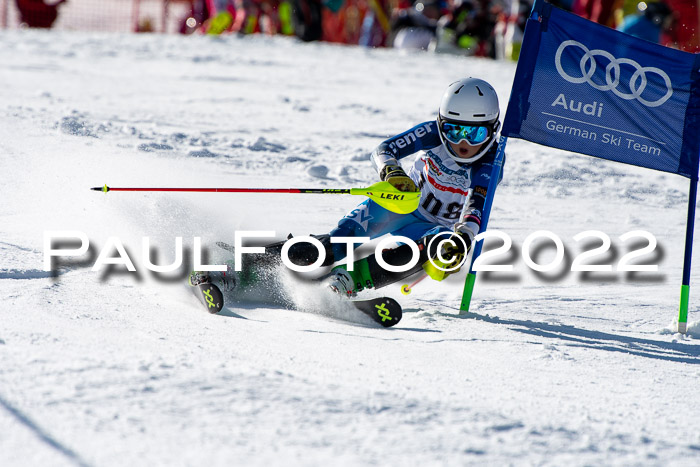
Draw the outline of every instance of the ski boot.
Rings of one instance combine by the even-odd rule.
[[[331,290],[341,295],[354,298],[357,294],[365,289],[371,289],[375,287],[373,278],[369,268],[367,258],[355,261],[353,271],[348,271],[346,265],[341,265],[336,267],[331,270],[331,274],[324,280]]]
[[[188,281],[189,285],[194,287],[200,284],[211,283],[211,279],[208,272],[200,271],[191,271]]]
[[[354,262],[352,271],[349,271],[347,265],[341,265],[332,269],[330,274],[324,280],[331,290],[342,295],[352,297],[366,289],[377,289],[395,283],[421,271],[423,263],[427,262],[425,243],[430,238],[426,238],[419,246],[420,256],[419,260],[411,269],[401,272],[394,272],[386,270],[379,265],[374,254]],[[392,265],[401,265],[409,261],[413,255],[413,251],[409,245],[403,245],[395,248],[384,250],[382,254],[385,261]]]
[[[328,287],[334,292],[340,295],[350,297],[356,296],[356,292],[354,290],[354,281],[349,272],[343,268],[338,267],[333,270],[332,273],[325,281]]]
[[[202,284],[212,283],[216,285],[224,292],[229,292],[234,290],[238,284],[237,274],[230,265],[226,271],[221,272],[219,271],[192,271],[188,281],[190,286],[195,286]]]

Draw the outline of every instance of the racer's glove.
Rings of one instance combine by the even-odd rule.
[[[438,281],[442,281],[450,275],[458,272],[463,264],[465,256],[469,253],[472,243],[473,233],[462,224],[455,224],[454,231],[448,238],[442,240],[439,254],[436,252],[434,257],[423,265],[423,268],[431,278]]]
[[[393,186],[401,191],[408,192],[417,192],[418,190],[414,182],[405,172],[399,165],[387,165],[381,170],[380,176],[381,180],[389,182]]]
[[[474,237],[474,234],[471,229],[468,228],[465,223],[458,223],[453,226],[453,232],[452,236],[459,236],[463,240],[466,246],[466,250],[465,254],[470,252]],[[458,239],[454,238],[461,246],[462,244]]]
[[[455,225],[454,231],[443,244],[441,250],[441,256],[448,264],[456,266],[461,263],[471,248],[473,234],[465,228],[460,229],[461,225]],[[459,268],[454,271],[450,272],[450,274],[458,272]]]

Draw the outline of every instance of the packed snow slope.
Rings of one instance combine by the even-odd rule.
[[[513,238],[511,250],[492,261],[514,264],[514,272],[479,274],[470,314],[458,314],[464,272],[444,282],[422,281],[410,296],[401,296],[398,285],[384,291],[402,302],[406,313],[397,327],[383,330],[350,313],[327,313],[313,286],[294,287],[299,306],[293,310],[263,303],[230,307],[218,316],[208,315],[183,283],[195,235],[214,256],[216,240],[232,241],[235,231],[272,229],[278,237],[326,232],[362,199],[354,196],[194,194],[92,192],[92,186],[283,187],[360,187],[377,181],[367,155],[381,140],[434,117],[444,87],[464,75],[482,77],[495,85],[504,111],[516,66],[486,60],[295,42],[286,38],[142,36],[12,31],[0,35],[0,465],[650,465],[699,465],[700,457],[698,297],[691,293],[690,334],[674,334],[682,267],[688,181],[682,178],[509,140],[504,179],[496,195],[490,226]],[[611,250],[587,262],[616,265],[625,253],[648,243],[640,238],[622,241],[622,234],[643,229],[654,235],[659,245],[638,261],[659,266],[657,273],[577,273],[567,270],[575,257],[602,244],[594,238],[573,240],[588,229],[601,231],[612,240]],[[539,230],[549,230],[563,240],[567,260],[552,272],[536,273],[520,255],[526,237]],[[52,273],[43,270],[46,231],[81,231],[90,239],[90,252],[79,258],[58,259]],[[155,274],[144,268],[142,237],[149,237],[155,263],[168,264],[175,259],[175,237],[183,237],[186,265],[177,273]],[[128,273],[123,266],[90,270],[111,237],[121,240],[138,273]],[[551,241],[529,249],[541,265],[555,257]]]

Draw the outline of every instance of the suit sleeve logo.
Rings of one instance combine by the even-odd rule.
[[[567,81],[574,84],[588,83],[592,87],[601,91],[607,91],[611,90],[614,94],[623,99],[628,100],[636,99],[646,107],[658,107],[667,101],[673,94],[673,88],[669,76],[661,69],[654,67],[643,67],[633,60],[626,58],[617,58],[605,50],[590,50],[584,45],[574,40],[566,40],[560,44],[555,55],[555,66],[560,76]],[[561,61],[563,50],[570,46],[580,48],[585,52],[579,63],[582,76],[578,77],[571,76],[563,69]],[[664,81],[666,88],[666,93],[657,100],[650,101],[641,97],[648,83],[647,73],[659,75]],[[591,78],[595,73],[597,65],[594,56],[601,56],[610,61],[605,70],[605,85],[595,83]],[[628,65],[635,69],[629,81],[630,93],[623,92],[618,87],[621,77],[621,65]]]

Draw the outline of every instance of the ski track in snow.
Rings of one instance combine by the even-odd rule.
[[[398,285],[381,291],[404,304],[404,318],[395,329],[381,329],[306,285],[285,288],[299,310],[259,302],[231,305],[219,316],[207,315],[184,284],[184,273],[158,276],[143,269],[141,238],[148,235],[162,265],[174,261],[174,237],[184,237],[186,274],[195,235],[208,246],[219,240],[230,241],[236,230],[274,230],[277,237],[326,232],[362,199],[348,196],[93,193],[92,186],[151,186],[346,187],[372,184],[376,179],[367,155],[384,138],[434,117],[444,86],[469,74],[492,81],[505,108],[515,68],[511,63],[297,42],[277,37],[226,38],[4,31],[0,35],[0,193],[0,465],[231,465],[698,465],[700,458],[697,382],[700,375],[700,324],[692,295],[689,334],[674,333],[682,262],[687,182],[680,178],[511,140],[490,226],[512,236],[514,273],[480,275],[470,313],[458,313],[464,273],[440,283],[420,282],[409,297],[400,294]],[[601,260],[614,265],[629,248],[618,236],[641,228],[657,236],[659,273],[645,275],[552,273],[536,274],[525,267],[518,251],[527,235],[545,228],[562,237],[570,261],[580,250],[572,236],[592,228],[610,235],[615,249]],[[43,233],[48,230],[79,230],[87,234],[91,247],[87,258],[57,260],[56,275],[43,271]],[[118,267],[93,273],[90,268],[111,235],[119,237],[140,273],[131,274]]]

